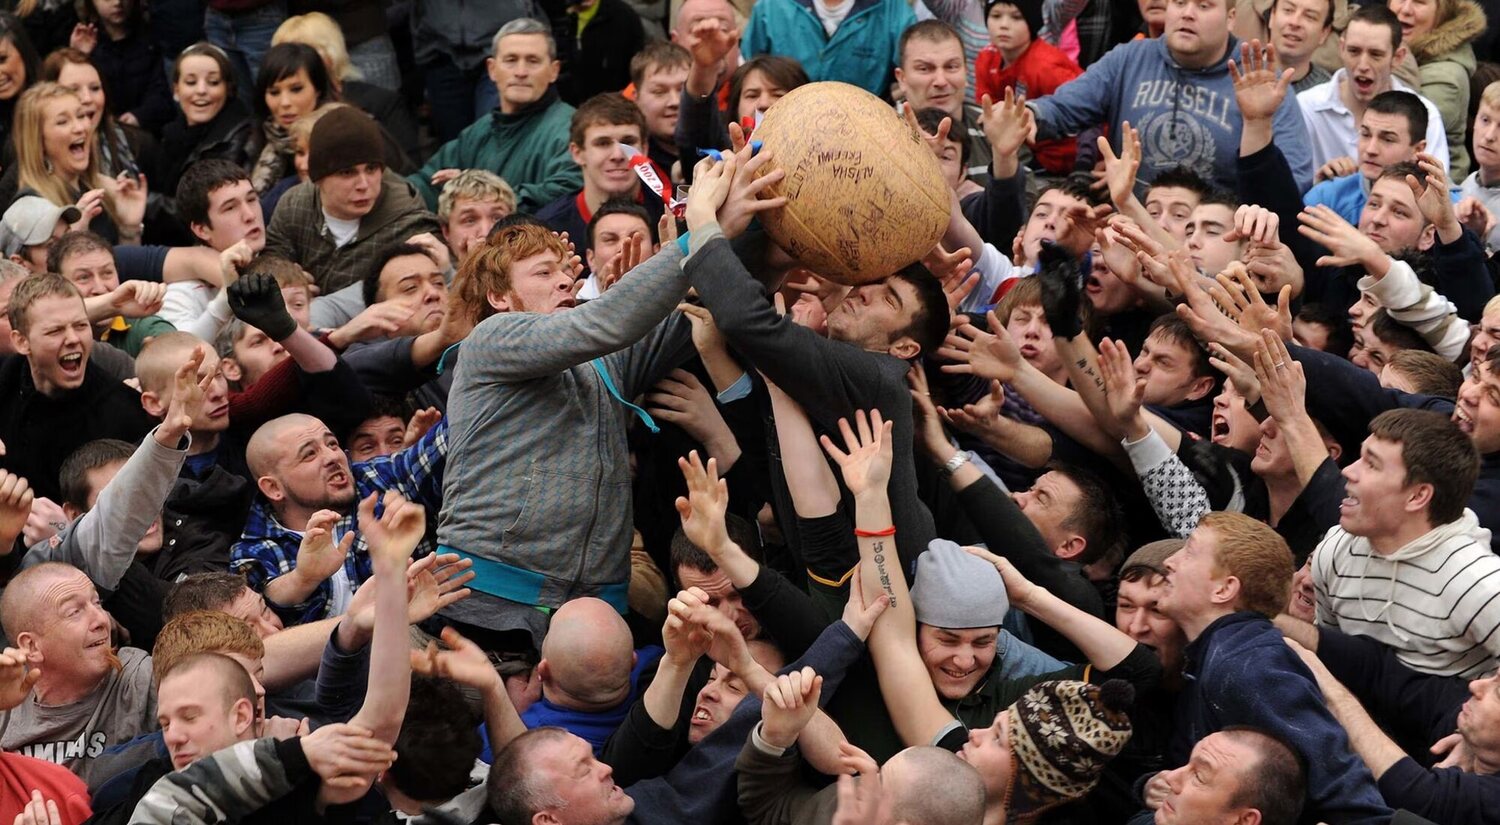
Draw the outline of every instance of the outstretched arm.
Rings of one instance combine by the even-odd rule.
[[[374,570],[373,584],[376,588],[375,622],[369,671],[378,677],[369,680],[364,704],[352,720],[352,724],[372,730],[375,736],[388,743],[395,743],[406,711],[411,683],[406,590],[406,571],[411,554],[425,534],[425,511],[421,505],[406,500],[398,493],[388,490],[383,499],[383,514],[375,515],[375,493],[360,502],[358,509],[360,531],[367,541]]]

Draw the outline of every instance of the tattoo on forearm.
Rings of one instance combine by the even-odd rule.
[[[873,555],[879,579],[882,587],[890,601],[889,606],[895,608],[897,600],[892,588],[890,577],[886,565],[884,541],[876,541],[873,545]]]
[[[1084,375],[1088,376],[1098,391],[1102,393],[1106,392],[1104,383],[1101,376],[1094,370],[1092,366],[1086,358],[1079,358],[1076,362],[1076,366]]]

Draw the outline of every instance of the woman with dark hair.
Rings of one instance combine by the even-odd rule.
[[[730,78],[727,111],[720,113],[716,93],[698,97],[684,88],[677,130],[679,157],[684,158],[682,173],[686,181],[691,182],[692,164],[686,159],[696,159],[700,148],[724,149],[730,147],[725,115],[730,115],[750,131],[763,113],[777,100],[792,90],[809,82],[809,78],[797,60],[782,56],[762,55],[740,64]]]
[[[163,130],[161,146],[163,160],[162,179],[157,189],[165,193],[175,192],[179,176],[188,165],[203,158],[221,158],[248,169],[254,164],[257,143],[253,116],[236,96],[236,82],[228,56],[219,47],[201,41],[185,49],[174,64],[171,81],[180,112]]]
[[[111,109],[122,123],[138,126],[155,135],[172,118],[174,111],[160,53],[152,39],[145,20],[141,0],[79,0],[81,24],[74,30],[69,45],[87,56],[102,77]]]
[[[270,48],[257,74],[255,106],[262,119],[263,148],[250,176],[256,191],[263,194],[292,172],[295,147],[289,130],[294,123],[324,103],[338,100],[338,94],[331,81],[321,55],[313,47],[300,43],[283,43]]]
[[[3,158],[5,165],[9,165],[13,151],[10,138],[15,106],[22,92],[35,81],[39,71],[39,61],[26,29],[15,15],[0,12],[0,145],[4,145]]]
[[[49,53],[54,50],[68,45],[70,36],[78,22],[78,14],[74,3],[69,0],[16,0],[7,4],[26,31],[28,40],[34,50],[33,55]],[[34,59],[31,64],[34,68],[38,61]]]

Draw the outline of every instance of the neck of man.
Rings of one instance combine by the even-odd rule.
[[[1215,621],[1234,612],[1234,609],[1226,609],[1219,607],[1212,607],[1198,615],[1186,617],[1174,617],[1184,634],[1186,642],[1190,644],[1198,639],[1207,628]]]
[[[186,454],[190,456],[196,456],[216,450],[220,442],[221,434],[217,432],[206,432],[190,431],[191,443]]]
[[[1483,186],[1488,187],[1500,184],[1500,167],[1486,168],[1488,167],[1479,167],[1477,170],[1479,183]]]
[[[43,675],[34,686],[33,694],[38,704],[49,707],[58,707],[72,705],[86,698],[98,689],[99,682],[84,687],[68,683],[62,679],[55,681],[47,679],[47,672],[44,668]]]
[[[1007,817],[1006,818],[1005,804],[1003,799],[990,799],[987,803],[985,813],[983,820],[983,825],[1005,825]]]
[[[1360,122],[1368,104],[1357,100],[1352,92],[1350,78],[1346,72],[1340,83],[1339,93],[1342,102],[1352,115],[1356,124]],[[1378,89],[1377,94],[1389,91],[1394,87],[1388,77],[1382,88]]]
[[[1303,488],[1294,472],[1281,474],[1260,475],[1267,486],[1270,514],[1269,524],[1274,527],[1285,515],[1300,494]]]
[[[576,697],[552,681],[544,681],[542,687],[542,695],[545,700],[557,706],[580,712],[596,713],[609,710],[618,707],[624,696],[620,696],[606,702],[591,701]]]
[[[1203,69],[1217,64],[1223,59],[1228,49],[1227,39],[1223,44],[1212,52],[1201,55],[1180,55],[1176,53],[1171,54],[1173,58],[1182,68],[1193,69]]]
[[[322,508],[306,508],[287,501],[273,507],[273,512],[278,522],[287,529],[303,533],[307,528],[307,524],[312,515]]]
[[[1434,529],[1426,513],[1405,521],[1400,528],[1388,534],[1367,537],[1373,551],[1379,556],[1389,556]]]
[[[1302,59],[1293,59],[1278,55],[1281,60],[1281,69],[1289,68],[1293,69],[1293,74],[1291,80],[1294,83],[1300,81],[1307,76],[1312,67],[1312,57],[1310,53]]]
[[[1468,764],[1459,766],[1465,771],[1479,775],[1491,775],[1500,774],[1500,753],[1484,752],[1475,749],[1465,741],[1465,745],[1469,747],[1471,756]]]
[[[597,212],[605,202],[614,197],[621,197],[634,201],[639,194],[640,184],[638,180],[626,192],[614,193],[609,192],[585,182],[584,195],[586,205],[591,215]]]

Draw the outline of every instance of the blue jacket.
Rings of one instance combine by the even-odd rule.
[[[1242,611],[1219,618],[1186,648],[1183,688],[1178,698],[1175,731],[1168,749],[1168,765],[1186,764],[1193,746],[1204,737],[1230,726],[1247,725],[1272,732],[1297,749],[1308,764],[1308,800],[1303,819],[1310,822],[1351,823],[1385,823],[1391,815],[1368,768],[1353,753],[1344,728],[1331,716],[1310,672],[1268,619],[1257,613]]]
[[[1307,207],[1322,204],[1327,205],[1349,223],[1358,226],[1362,211],[1368,199],[1369,189],[1361,173],[1356,173],[1321,182],[1306,192],[1304,202]],[[1460,198],[1460,192],[1455,188],[1451,193],[1452,202],[1457,203]]]
[[[860,87],[878,96],[887,96],[898,60],[899,38],[906,28],[917,21],[910,4],[902,0],[858,0],[831,37],[827,36],[810,0],[761,0],[755,4],[742,37],[742,51],[746,60],[765,53],[797,58],[812,81],[840,81]]]
[[[1111,136],[1119,136],[1122,121],[1129,121],[1140,133],[1144,153],[1137,178],[1147,184],[1163,171],[1181,165],[1210,176],[1217,185],[1233,190],[1237,181],[1237,165],[1242,124],[1227,66],[1228,59],[1239,54],[1239,41],[1231,36],[1223,59],[1206,69],[1187,69],[1178,65],[1169,53],[1164,38],[1137,40],[1118,45],[1082,74],[1047,97],[1028,102],[1036,114],[1039,140],[1077,133],[1101,123],[1109,124]],[[1296,95],[1288,95],[1274,116],[1274,142],[1284,154],[1302,192],[1311,186],[1313,175],[1311,149]]]

